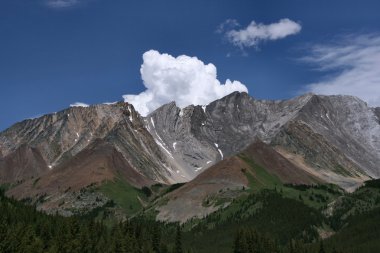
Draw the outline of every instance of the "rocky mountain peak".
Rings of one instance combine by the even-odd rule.
[[[148,180],[167,183],[184,182],[191,180],[211,166],[242,151],[258,139],[282,152],[281,154],[302,163],[297,165],[318,175],[325,180],[351,186],[363,181],[368,176],[377,177],[380,173],[378,169],[380,162],[380,141],[379,108],[368,108],[366,103],[354,97],[346,96],[321,96],[310,93],[287,100],[264,100],[254,99],[244,92],[234,92],[207,105],[190,105],[184,108],[179,108],[174,101],[162,106],[145,117],[140,116],[131,104],[124,102],[95,105],[87,107],[73,107],[35,119],[23,121],[0,133],[0,155],[2,171],[12,170],[4,161],[16,161],[20,172],[27,170],[36,164],[41,164],[42,171],[35,171],[36,176],[47,167],[49,172],[59,168],[65,169],[60,164],[70,164],[69,161],[93,145],[90,150],[96,150],[99,143],[116,151],[116,157],[123,157],[127,165]],[[20,152],[30,157],[27,162],[15,159]],[[347,184],[347,178],[356,178]]]

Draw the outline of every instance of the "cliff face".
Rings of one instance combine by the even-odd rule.
[[[170,176],[163,164],[165,159],[149,133],[145,128],[141,117],[135,111],[132,105],[125,103],[119,103],[111,105],[98,105],[87,107],[73,107],[60,112],[44,116],[37,119],[23,121],[6,130],[0,134],[0,145],[3,157],[0,164],[0,182],[5,183],[29,179],[33,177],[37,177],[49,171],[56,171],[61,165],[73,159],[82,151],[91,145],[97,145],[96,140],[101,140],[116,150],[136,171],[153,180],[166,182]]]
[[[171,160],[183,178],[187,180],[191,179],[207,168],[219,161],[244,149],[257,138],[269,143],[285,123],[294,118],[309,99],[309,95],[286,101],[262,101],[251,98],[248,94],[235,92],[206,106],[189,106],[183,109],[177,108],[174,102],[163,106],[147,116],[145,123],[148,130],[160,145],[164,147],[165,153]]]
[[[164,154],[168,156],[183,178],[190,179],[212,165],[226,157],[236,154],[245,148],[257,138],[274,146],[286,156],[295,156],[304,161],[306,168],[328,182],[337,183],[346,188],[352,188],[370,177],[379,177],[380,151],[380,127],[377,115],[378,110],[369,108],[364,102],[354,97],[346,96],[320,96],[309,94],[289,100],[279,101],[256,100],[243,93],[235,92],[206,106],[190,106],[181,110],[173,102],[163,106],[148,116],[145,121],[148,130],[164,150]]]
[[[369,108],[366,103],[354,97],[346,96],[320,96],[309,94],[288,100],[275,101],[257,100],[244,93],[235,92],[208,105],[178,108],[174,102],[162,106],[146,117],[141,117],[131,104],[122,102],[84,107],[74,107],[38,118],[21,122],[0,133],[0,183],[18,184],[10,192],[20,198],[34,197],[38,195],[53,193],[58,196],[66,189],[78,189],[120,177],[131,185],[139,188],[157,182],[169,184],[190,181],[212,166],[243,151],[257,139],[270,146],[285,159],[317,180],[338,184],[347,189],[353,189],[366,179],[380,177],[380,108]],[[32,189],[37,178],[39,189]],[[271,160],[271,155],[262,154],[266,160]],[[87,176],[86,180],[78,179]]]

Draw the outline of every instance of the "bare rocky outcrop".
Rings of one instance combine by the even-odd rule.
[[[349,190],[353,189],[367,179],[380,177],[380,108],[368,108],[366,103],[355,97],[349,96],[323,96],[308,94],[291,99],[271,101],[254,99],[246,93],[235,92],[207,105],[178,108],[174,102],[163,105],[146,117],[142,117],[134,110],[133,105],[123,102],[82,107],[74,107],[38,118],[20,122],[0,133],[0,183],[19,184],[11,192],[20,197],[33,197],[32,194],[53,194],[53,181],[71,189],[78,189],[92,183],[100,184],[104,181],[120,175],[133,186],[140,187],[158,182],[167,184],[190,181],[212,166],[241,152],[258,139],[274,148],[289,163],[313,176],[314,179],[337,184]],[[38,193],[32,186],[37,177],[40,181]],[[102,170],[93,161],[105,164],[107,174]],[[76,180],[75,177],[86,177],[86,173],[97,176],[89,176],[87,180]],[[59,177],[67,178],[67,183],[63,180],[54,181]],[[267,155],[263,163],[271,158]]]
[[[23,121],[0,133],[0,145],[3,157],[0,162],[0,183],[29,179],[32,176],[40,176],[46,172],[59,170],[60,165],[74,159],[83,150],[92,145],[96,145],[96,140],[101,139],[120,152],[126,161],[139,173],[155,181],[170,182],[170,173],[163,165],[165,158],[149,133],[145,128],[141,117],[130,104],[122,102],[110,105],[96,105],[88,107],[74,107],[35,119]],[[13,159],[21,152],[25,152],[22,147],[29,147],[36,155],[27,155],[29,163]],[[18,174],[17,171],[26,171]]]
[[[353,189],[369,177],[380,177],[380,126],[377,116],[378,109],[370,109],[366,103],[355,97],[349,96],[323,96],[308,94],[288,100],[273,101],[257,100],[244,93],[235,92],[206,106],[189,106],[183,109],[178,108],[173,102],[163,106],[147,116],[145,123],[149,131],[164,150],[176,171],[180,173],[184,181],[191,179],[204,170],[226,157],[236,154],[248,146],[257,138],[274,146],[282,147],[285,153],[301,155],[309,168],[313,168],[313,173],[332,183],[336,183],[347,189]]]
[[[236,154],[248,146],[257,138],[269,143],[272,138],[279,132],[284,124],[296,116],[298,111],[307,103],[311,95],[302,96],[295,99],[280,101],[255,100],[246,93],[235,92],[206,106],[191,106],[181,109],[176,106],[174,102],[164,105],[146,117],[145,123],[148,130],[159,144],[165,151],[164,154],[171,158],[172,164],[183,178],[183,181],[188,181],[207,168],[226,157]]]

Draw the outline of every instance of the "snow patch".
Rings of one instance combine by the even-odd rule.
[[[78,132],[76,133],[77,137],[79,137],[79,133]]]
[[[130,106],[128,106],[128,109],[130,114],[129,118],[130,122],[133,122],[132,112]]]
[[[184,116],[183,115],[183,109],[181,107],[179,114],[180,117]]]
[[[207,164],[212,163],[212,161],[207,161],[206,165]]]
[[[218,150],[221,156],[222,161],[223,159],[223,154],[221,150],[219,148]]]
[[[201,167],[199,167],[195,169],[195,172],[197,172],[203,168]]]
[[[170,151],[165,148],[163,144],[159,141],[155,140],[158,145],[166,152],[167,152],[169,156],[173,159],[174,159],[174,158],[170,152]]]
[[[155,124],[153,118],[152,117],[150,118],[153,128],[155,128]]]
[[[173,148],[175,151],[176,147],[177,142],[174,142],[173,144]]]
[[[205,114],[206,112],[206,105],[203,105],[202,108],[204,112]]]
[[[48,168],[51,169],[52,169],[53,166],[52,165],[48,165]]]
[[[214,143],[215,147],[217,148],[219,153],[220,153],[221,157],[222,161],[223,159],[223,154],[221,150],[219,149],[219,145],[216,143]]]
[[[168,171],[173,172],[170,168],[170,167],[165,164],[162,165],[168,170]]]
[[[178,174],[181,172],[178,170],[175,172]]]

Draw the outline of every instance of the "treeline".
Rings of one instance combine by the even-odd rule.
[[[45,252],[64,253],[68,252],[73,253],[99,252],[104,253],[110,252],[153,253],[178,253],[182,252],[181,238],[181,231],[172,225],[168,226],[164,224],[144,220],[143,218],[116,224],[110,228],[100,222],[96,222],[92,219],[80,217],[63,217],[56,215],[47,215],[40,212],[36,211],[34,207],[25,205],[22,203],[5,197],[3,192],[0,192],[0,252],[5,253],[25,252],[32,253]]]
[[[49,215],[36,211],[35,207],[27,205],[4,196],[4,192],[0,190],[0,253],[27,252],[55,252],[59,253],[72,252],[102,252],[164,253],[211,252],[258,253],[364,253],[380,252],[380,208],[349,217],[337,227],[336,234],[320,243],[317,227],[321,228],[326,224],[332,227],[330,219],[326,219],[318,210],[305,205],[300,201],[284,197],[281,192],[274,190],[266,190],[248,196],[242,201],[237,200],[229,207],[211,214],[197,223],[189,221],[182,232],[179,225],[156,222],[142,217],[111,225],[102,221],[95,221],[96,214],[77,217],[64,217],[56,215]]]

